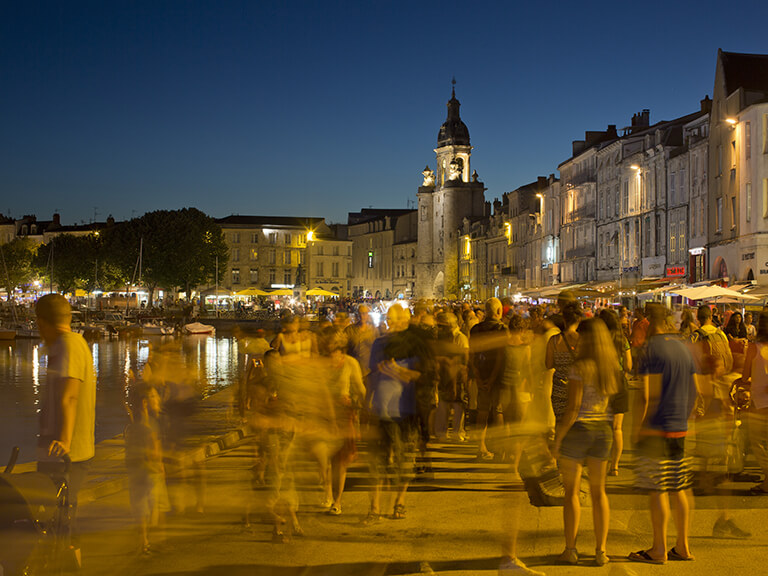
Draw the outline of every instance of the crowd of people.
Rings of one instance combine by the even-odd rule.
[[[396,520],[406,517],[408,484],[419,474],[433,474],[427,444],[449,442],[474,444],[478,460],[508,462],[512,469],[535,479],[550,464],[561,478],[565,547],[557,562],[577,565],[581,478],[586,468],[591,495],[595,544],[594,564],[606,565],[610,508],[605,477],[620,475],[624,442],[624,416],[632,410],[635,485],[648,492],[654,538],[648,548],[629,554],[631,560],[652,564],[694,560],[687,538],[692,488],[710,494],[744,458],[745,445],[733,442],[737,411],[749,411],[749,444],[764,472],[768,472],[768,375],[763,367],[768,359],[768,312],[760,314],[757,327],[735,310],[721,319],[709,305],[674,313],[658,303],[636,308],[631,316],[625,307],[589,308],[564,292],[553,307],[517,304],[492,298],[480,307],[465,303],[391,305],[380,328],[374,325],[364,304],[352,316],[341,312],[312,330],[295,316],[285,315],[278,335],[248,357],[249,367],[240,398],[240,410],[259,440],[256,457],[258,484],[266,487],[265,504],[274,522],[273,538],[278,543],[301,531],[291,464],[297,453],[309,454],[318,467],[323,505],[329,515],[340,515],[347,466],[356,458],[365,458],[371,472],[370,505],[362,524],[375,524],[385,515]],[[501,573],[539,574],[517,559],[513,521],[502,543]],[[742,539],[751,536],[730,517],[726,497],[712,534]],[[671,499],[675,504],[676,543],[667,549],[667,528]],[[766,479],[751,489],[757,495],[768,491]],[[686,443],[689,425],[695,429],[696,441]]]
[[[554,560],[565,565],[580,563],[577,541],[580,523],[582,478],[586,469],[592,506],[596,566],[608,564],[610,503],[606,490],[606,477],[629,473],[622,457],[625,431],[631,435],[635,487],[647,491],[654,537],[647,548],[629,554],[629,560],[653,564],[694,559],[688,540],[692,488],[708,495],[730,474],[742,471],[745,451],[750,448],[765,476],[750,492],[768,495],[768,311],[760,313],[755,327],[750,314],[731,311],[722,318],[708,304],[674,313],[656,302],[636,309],[587,307],[565,291],[551,307],[490,299],[482,305],[416,302],[412,307],[393,303],[380,327],[372,321],[369,308],[362,303],[353,314],[340,312],[312,327],[297,315],[285,314],[275,338],[238,336],[245,348],[245,371],[235,402],[241,419],[249,425],[255,447],[251,481],[255,495],[246,512],[246,523],[254,511],[265,512],[271,524],[275,544],[303,534],[296,469],[299,462],[311,461],[317,472],[320,505],[329,516],[341,516],[348,466],[357,459],[370,470],[368,513],[358,509],[364,527],[379,523],[384,516],[398,521],[408,516],[408,486],[418,475],[433,475],[429,444],[452,443],[475,447],[478,461],[503,462],[523,478],[531,503],[543,500],[563,506],[564,551]],[[192,487],[201,511],[205,475],[185,468],[174,455],[183,447],[183,424],[196,402],[178,379],[167,375],[179,372],[159,357],[150,361],[129,395],[131,422],[125,434],[131,502],[139,522],[139,544],[143,553],[149,550],[149,530],[161,509],[175,506],[166,489],[174,477]],[[504,526],[500,574],[540,574],[517,558],[517,521],[522,499],[511,498],[502,515]],[[53,456],[71,450],[75,461],[88,461],[93,451],[77,456],[70,429],[61,427],[45,447]],[[712,534],[737,539],[751,536],[732,519],[725,497]],[[69,308],[57,300],[57,328],[47,340],[61,339]],[[666,542],[671,500],[674,504],[675,542],[669,549]],[[548,473],[555,473],[561,491],[554,494],[543,486]],[[64,381],[82,387],[91,377],[75,375]],[[41,328],[45,327],[46,308],[40,305]],[[632,430],[625,430],[625,414],[631,414]],[[696,441],[686,440],[690,426]]]

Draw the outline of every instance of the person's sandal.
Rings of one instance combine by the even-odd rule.
[[[370,526],[379,523],[381,516],[378,512],[369,511],[368,515],[366,517],[361,523],[365,526]]]
[[[611,468],[608,472],[608,476],[617,476],[619,475],[619,471],[617,466],[616,468]]]
[[[394,507],[392,517],[394,519],[404,519],[406,516],[406,510],[404,504],[396,504]]]

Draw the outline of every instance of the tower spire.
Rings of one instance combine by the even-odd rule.
[[[452,87],[452,98],[455,98],[455,89],[456,81],[455,74],[452,78],[452,83],[451,81]]]

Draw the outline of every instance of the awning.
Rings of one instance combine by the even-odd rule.
[[[254,287],[250,287],[239,291],[234,294],[237,296],[265,296],[269,294],[269,293],[263,290]]]
[[[338,297],[337,293],[322,289],[323,288],[314,288],[306,291],[306,296],[323,296]]]

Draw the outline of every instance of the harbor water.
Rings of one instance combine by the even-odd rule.
[[[233,383],[238,375],[238,342],[232,337],[186,336],[180,338],[160,337],[121,339],[102,339],[90,342],[97,382],[96,442],[121,434],[128,421],[125,403],[128,387],[135,377],[140,377],[149,359],[161,354],[183,370],[183,377],[194,385],[200,395],[205,397]],[[19,463],[34,460],[40,405],[46,380],[47,355],[43,343],[35,338],[3,342],[0,348],[0,471],[7,460],[14,446],[20,447]]]

